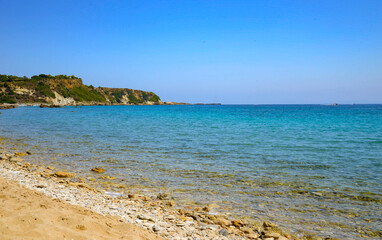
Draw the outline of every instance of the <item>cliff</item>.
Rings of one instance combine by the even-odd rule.
[[[110,88],[100,87],[96,88],[91,85],[89,86],[83,84],[82,79],[74,76],[58,75],[54,76],[42,74],[30,77],[20,77],[9,75],[0,75],[0,103],[21,104],[41,104],[64,105],[126,105],[139,104],[146,105],[163,104],[160,99],[155,93],[124,88]]]

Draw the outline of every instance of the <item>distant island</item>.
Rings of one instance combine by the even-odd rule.
[[[16,104],[50,106],[91,105],[170,105],[184,104],[186,103],[162,102],[159,96],[152,92],[123,88],[113,88],[88,86],[83,83],[81,78],[75,76],[59,75],[53,76],[51,75],[41,74],[30,77],[32,78],[9,75],[0,75],[0,104]]]

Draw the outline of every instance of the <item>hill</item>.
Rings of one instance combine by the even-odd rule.
[[[82,79],[75,76],[59,75],[53,76],[51,75],[41,74],[30,77],[32,78],[7,75],[0,75],[0,103],[21,104],[40,104],[63,105],[128,105],[137,104],[146,105],[163,104],[159,97],[155,93],[125,88],[114,88],[98,87],[96,88],[91,85],[87,85],[83,84]]]

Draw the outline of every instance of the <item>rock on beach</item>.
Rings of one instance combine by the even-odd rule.
[[[61,171],[57,171],[59,172],[55,172],[54,175],[59,178],[68,178],[76,176],[74,175],[76,174],[72,173]]]

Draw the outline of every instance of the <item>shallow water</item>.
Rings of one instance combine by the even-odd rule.
[[[33,156],[39,156],[45,164],[55,165],[88,176],[94,176],[89,171],[90,167],[99,166],[107,169],[107,174],[117,179],[107,181],[129,186],[126,191],[141,192],[145,190],[152,192],[168,192],[183,204],[198,204],[217,203],[220,207],[218,211],[265,220],[271,220],[298,233],[301,229],[324,236],[354,239],[363,235],[377,239],[381,238],[382,220],[382,105],[353,105],[331,106],[309,105],[267,105],[252,106],[225,105],[221,106],[92,106],[76,108],[70,107],[55,109],[32,107],[21,107],[10,110],[2,110],[0,117],[0,135],[13,139],[12,143],[33,152]]]

